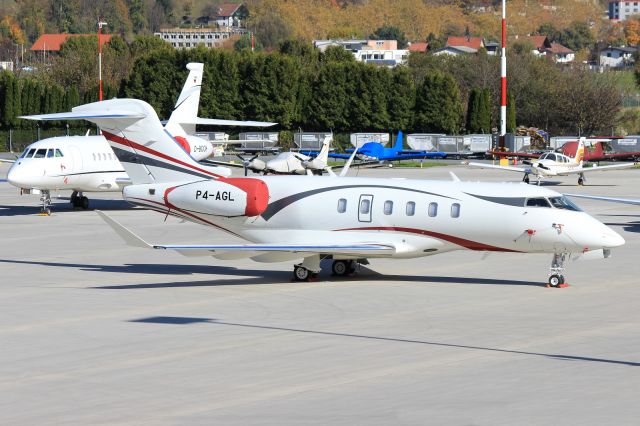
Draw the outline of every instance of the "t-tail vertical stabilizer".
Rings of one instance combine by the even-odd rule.
[[[173,136],[182,136],[195,134],[196,126],[196,119],[198,116],[198,112],[201,89],[203,74],[203,63],[190,63],[185,67],[189,70],[189,74],[171,115],[166,124],[166,128]]]
[[[394,150],[397,152],[403,151],[403,132],[400,130],[398,133],[395,144],[394,145]]]

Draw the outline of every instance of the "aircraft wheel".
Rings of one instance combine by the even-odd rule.
[[[293,272],[294,280],[300,282],[304,282],[308,281],[311,276],[311,272],[307,269],[301,266],[297,265],[296,265]]]
[[[561,284],[564,284],[565,280],[563,275],[556,274],[552,274],[549,278],[548,282],[551,287],[557,287]]]
[[[89,199],[85,196],[84,196],[79,199],[79,207],[80,207],[84,210],[88,209],[89,205]]]
[[[351,271],[351,266],[349,261],[341,260],[337,260],[333,262],[332,267],[332,271],[333,275],[339,276],[343,276],[349,274]]]
[[[524,182],[527,184],[531,183],[530,182],[530,180],[528,176],[524,178],[523,181]]]

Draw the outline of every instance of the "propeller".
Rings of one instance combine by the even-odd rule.
[[[254,155],[252,158],[248,159],[244,158],[240,154],[236,154],[237,157],[242,161],[244,170],[244,176],[248,176],[248,170],[252,164],[254,160],[258,157],[258,154]]]

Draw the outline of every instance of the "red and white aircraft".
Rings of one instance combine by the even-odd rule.
[[[42,212],[50,214],[51,191],[64,190],[72,190],[71,202],[74,207],[88,208],[89,201],[83,192],[121,192],[123,187],[130,183],[128,176],[104,136],[70,136],[49,138],[38,141],[28,146],[11,167],[7,176],[8,182],[21,189],[25,193],[41,193]],[[194,136],[196,124],[255,127],[267,127],[277,123],[224,120],[201,118],[197,117],[203,73],[203,63],[188,63],[189,74],[171,115],[164,128],[177,144],[197,162],[212,155],[214,148],[210,141]]]
[[[372,258],[414,258],[463,249],[469,250],[524,253],[549,253],[554,255],[548,284],[555,286],[563,284],[562,270],[571,252],[587,257],[609,257],[611,249],[625,244],[623,238],[611,229],[581,210],[560,194],[549,189],[522,184],[415,180],[328,176],[280,176],[228,177],[218,169],[201,165],[184,152],[162,126],[151,106],[141,100],[119,99],[75,107],[72,112],[34,116],[29,118],[53,120],[84,118],[100,127],[133,182],[122,191],[126,200],[159,212],[215,228],[248,240],[249,244],[233,245],[149,244],[119,223],[100,212],[101,217],[130,245],[146,248],[176,250],[185,256],[212,256],[219,259],[250,258],[259,262],[277,262],[304,259],[293,268],[295,280],[306,280],[320,272],[320,259],[333,258],[333,273],[341,275],[351,272],[357,263]]]
[[[579,139],[575,157],[570,157],[563,154],[551,152],[541,155],[538,159],[531,162],[522,161],[529,166],[525,167],[491,165],[493,164],[472,162],[466,163],[471,167],[495,169],[521,173],[524,173],[523,182],[528,183],[530,174],[536,175],[538,186],[542,178],[558,176],[579,175],[577,184],[582,185],[586,182],[585,173],[591,172],[634,167],[634,163],[629,163],[605,166],[584,167],[583,163],[585,152],[585,137]]]

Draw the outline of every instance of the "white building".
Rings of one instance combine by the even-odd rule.
[[[609,1],[608,8],[608,13],[609,19],[614,20],[618,20],[622,21],[626,20],[630,16],[640,14],[640,1]]]
[[[409,49],[397,49],[397,40],[361,40],[354,39],[350,40],[314,40],[312,45],[323,52],[331,46],[340,46],[353,53],[357,61],[383,66],[393,67],[405,63],[409,54]]]
[[[455,56],[469,54],[474,54],[478,52],[478,50],[474,48],[466,46],[447,46],[432,53],[437,56],[446,54],[447,55],[451,55]]]
[[[609,47],[600,51],[599,60],[600,65],[604,67],[615,68],[622,68],[631,65],[635,62],[634,53],[638,51],[637,48],[629,46],[624,46],[620,47]]]
[[[0,69],[8,71],[13,71],[14,67],[14,65],[12,61],[0,61]]]
[[[218,29],[210,28],[181,28],[161,29],[161,31],[154,34],[156,36],[171,44],[175,48],[180,49],[184,48],[188,49],[193,48],[199,45],[203,45],[208,48],[216,48],[221,46],[224,42],[233,37],[237,37],[245,33],[247,30],[236,28],[227,28]]]

